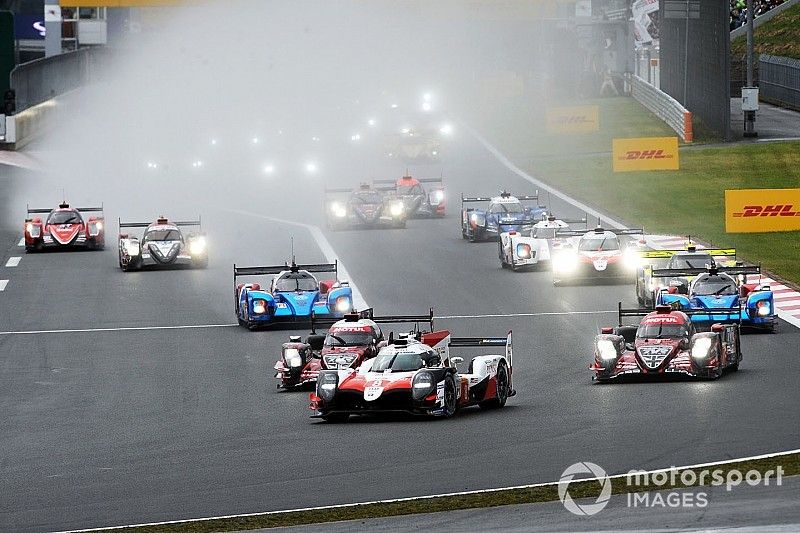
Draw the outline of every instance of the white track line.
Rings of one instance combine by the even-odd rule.
[[[4,291],[6,287],[9,282],[9,280],[0,280],[0,292]]]
[[[7,267],[17,267],[21,261],[21,257],[10,257],[5,265]]]
[[[22,247],[26,244],[25,243],[24,237],[22,237],[17,244],[18,247]]]
[[[498,492],[512,490],[522,490],[545,487],[557,487],[563,482],[546,482],[533,484],[467,491],[437,494],[403,498],[379,500],[345,504],[302,508],[221,516],[126,525],[98,528],[63,531],[57,533],[85,533],[97,531],[107,531],[125,528],[136,528],[204,522],[215,520],[233,519],[264,516],[271,516],[312,511],[354,508],[371,505],[428,500],[444,497],[454,497]],[[800,453],[800,449],[727,460],[666,468],[647,471],[637,471],[636,475],[649,475],[676,470],[700,469],[778,457]],[[592,477],[572,479],[564,483],[574,482],[597,481],[605,479],[624,479],[630,476],[627,472],[623,474],[610,475],[605,478]]]
[[[158,326],[124,327],[96,328],[74,329],[33,330],[27,331],[4,331],[0,332],[0,336],[21,335],[55,334],[76,333],[118,332],[132,331],[171,330],[200,329],[238,327],[238,324],[201,324],[199,325]],[[4,288],[3,283],[8,280],[0,280],[0,291]]]
[[[227,211],[289,225],[305,228],[312,236],[328,262],[333,263],[337,260],[338,256],[330,243],[322,232],[319,227],[312,225],[294,221],[283,219],[237,209],[224,209]],[[352,290],[354,307],[357,309],[367,309],[369,307],[362,294],[347,271],[343,263],[338,260],[338,268],[341,278],[348,280]]]

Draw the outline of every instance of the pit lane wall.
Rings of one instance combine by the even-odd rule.
[[[642,78],[634,75],[631,82],[631,94],[641,104],[661,119],[675,131],[684,142],[693,142],[693,136],[692,113],[686,109],[676,100],[664,92],[652,85]]]

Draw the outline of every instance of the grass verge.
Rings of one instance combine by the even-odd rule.
[[[304,525],[337,521],[356,520],[509,505],[558,501],[558,483],[553,483],[542,486],[509,489],[469,494],[422,498],[405,501],[384,502],[300,511],[269,513],[247,516],[121,528],[115,530],[124,532],[183,533],[203,533]],[[780,465],[784,476],[800,475],[800,453],[785,455],[742,462],[730,462],[699,468],[676,468],[675,483],[668,482],[657,489],[664,490],[701,486],[699,473],[703,470],[713,471],[718,469],[724,478],[729,471],[736,469],[743,473],[752,470],[764,473],[770,470],[775,471]],[[575,499],[597,497],[601,487],[597,480],[571,482],[569,486],[570,495]],[[629,484],[626,475],[611,478],[613,495],[648,491],[648,487]],[[695,471],[695,483],[683,483],[680,473],[689,470]]]
[[[800,4],[786,10],[756,29],[754,33],[754,48],[756,53],[782,56],[800,59]],[[746,36],[741,36],[731,43],[732,57],[743,57],[746,53]]]

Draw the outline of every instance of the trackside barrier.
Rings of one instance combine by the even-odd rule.
[[[800,110],[800,60],[784,57],[761,54],[759,58],[759,78],[760,98],[771,103]]]
[[[693,142],[692,113],[686,109],[676,100],[664,92],[650,84],[642,78],[634,75],[631,79],[632,96],[645,107],[661,119],[675,131],[684,142]]]

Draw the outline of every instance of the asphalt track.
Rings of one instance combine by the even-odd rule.
[[[711,461],[796,448],[800,438],[798,329],[782,323],[777,334],[747,335],[743,341],[744,361],[740,371],[715,382],[592,384],[588,369],[592,339],[599,326],[613,324],[618,300],[634,305],[632,285],[552,287],[548,272],[512,273],[500,269],[494,243],[470,244],[460,238],[457,215],[459,193],[490,195],[503,187],[524,195],[535,189],[501,165],[478,144],[462,136],[445,167],[450,205],[447,219],[410,221],[407,230],[324,232],[367,302],[380,313],[419,313],[433,305],[437,315],[470,315],[474,318],[436,321],[459,335],[500,335],[514,329],[516,395],[503,410],[491,412],[469,409],[446,421],[364,419],[333,426],[309,419],[307,392],[278,393],[271,371],[287,332],[250,332],[233,326],[231,265],[285,261],[292,234],[299,261],[320,262],[325,256],[307,230],[267,219],[258,202],[237,202],[222,194],[215,208],[202,213],[213,252],[209,269],[201,271],[159,271],[123,274],[117,267],[112,234],[107,251],[24,255],[16,244],[20,234],[8,233],[0,245],[0,262],[23,254],[19,267],[0,269],[9,283],[0,296],[0,465],[0,531],[36,531],[106,526],[314,506],[553,481],[574,461],[592,461],[613,473]],[[281,210],[274,216],[305,223],[320,224],[319,212]],[[126,213],[121,201],[106,201],[107,217],[144,215]],[[107,331],[21,334],[11,332],[109,327]],[[561,216],[580,216],[580,212],[554,199],[552,208]],[[217,326],[185,329],[113,329],[184,325]],[[385,176],[398,175],[403,168],[386,162]]]

